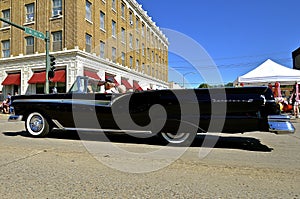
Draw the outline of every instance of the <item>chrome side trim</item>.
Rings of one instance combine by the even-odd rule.
[[[260,96],[263,100],[263,105],[267,104],[266,103],[266,99],[264,95],[260,95]]]
[[[110,106],[110,102],[112,101],[108,100],[95,100],[91,99],[93,100],[81,99],[64,99],[60,102],[64,104],[80,105],[84,105],[99,106],[108,107]]]
[[[102,129],[84,128],[77,128],[63,127],[58,121],[53,119],[52,121],[57,127],[57,129],[69,131],[81,131],[96,132],[105,133],[103,132],[112,133],[119,133],[136,134],[152,134],[152,131],[134,130],[126,130],[108,129]]]
[[[266,100],[267,103],[276,103],[276,101],[274,100]]]
[[[292,134],[295,132],[295,128],[291,122],[290,121],[290,117],[286,115],[269,115],[268,117],[269,131],[276,134]]]
[[[136,134],[152,134],[152,131],[133,130],[125,130],[109,129],[99,129],[83,128],[64,128],[64,130],[77,131],[83,131],[92,132],[96,132],[105,133],[103,132],[112,133],[119,133]]]
[[[64,127],[56,120],[52,119],[52,122],[59,128],[57,129],[64,130]]]
[[[251,103],[255,100],[251,99],[245,100],[241,100],[235,99],[237,100],[233,99],[227,99],[229,100],[225,99],[212,99],[211,101],[214,103]]]
[[[11,115],[8,119],[9,122],[22,121],[23,116],[21,115]]]
[[[64,104],[81,105],[88,105],[97,106],[110,107],[111,101],[109,100],[103,100],[85,99],[18,99],[13,101],[16,103],[51,103]]]

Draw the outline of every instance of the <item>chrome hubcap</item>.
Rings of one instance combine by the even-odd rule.
[[[34,116],[30,121],[30,129],[35,132],[39,132],[43,127],[43,121],[41,117],[39,116]]]

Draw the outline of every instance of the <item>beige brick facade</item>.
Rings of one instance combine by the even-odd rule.
[[[46,0],[42,1],[34,0],[0,0],[0,8],[3,19],[3,12],[8,9],[10,13],[10,21],[20,25],[28,27],[44,33],[49,30],[50,36],[50,52],[76,49],[88,52],[100,57],[100,43],[105,43],[104,55],[104,59],[112,60],[139,73],[150,76],[164,82],[168,82],[168,41],[165,36],[141,7],[135,0],[61,0],[61,12],[54,16],[53,11],[53,0]],[[22,55],[26,55],[26,39],[29,35],[23,31],[14,27],[8,26],[4,27],[1,21],[0,36],[1,44],[5,40],[10,41],[10,57],[14,57]],[[34,37],[34,54],[45,53],[45,41]],[[53,33],[61,31],[61,49],[58,50],[53,47]],[[27,5],[34,4],[34,16],[32,21],[28,20],[28,16]],[[91,44],[90,49],[87,49],[86,42],[86,35],[91,36]],[[100,13],[104,14],[104,28],[101,28]],[[88,19],[86,9],[87,3],[90,7],[90,19]],[[3,45],[0,45],[1,53],[0,58],[3,58]],[[113,23],[115,23],[115,34],[113,37]],[[113,54],[113,48],[116,49],[115,61]],[[122,29],[125,33],[123,36]],[[125,55],[124,59],[122,55]]]

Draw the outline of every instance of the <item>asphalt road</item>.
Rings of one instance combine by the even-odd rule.
[[[298,129],[294,135],[276,135],[265,132],[256,132],[241,134],[210,134],[206,136],[202,135],[197,137],[194,144],[189,148],[162,146],[155,139],[141,140],[122,135],[109,135],[109,140],[104,137],[93,136],[87,132],[78,136],[76,132],[56,132],[48,138],[32,138],[25,135],[23,122],[9,123],[6,116],[0,114],[0,192],[1,198],[151,198],[300,198],[300,133]],[[300,130],[300,123],[294,120],[295,127]],[[206,146],[215,142],[214,149]]]

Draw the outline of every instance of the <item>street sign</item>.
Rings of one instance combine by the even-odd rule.
[[[25,33],[29,34],[33,36],[41,39],[45,39],[45,35],[41,32],[35,30],[27,27],[25,27]]]
[[[46,43],[46,81],[45,90],[45,94],[49,94],[49,84],[48,73],[50,69],[50,65],[49,50],[49,46],[50,38],[49,33],[50,32],[46,31],[46,37],[43,33],[33,29],[27,27],[21,26],[12,22],[11,22],[8,20],[0,17],[0,21],[2,21],[11,25],[24,31],[25,31],[25,33],[33,36],[44,40]]]

